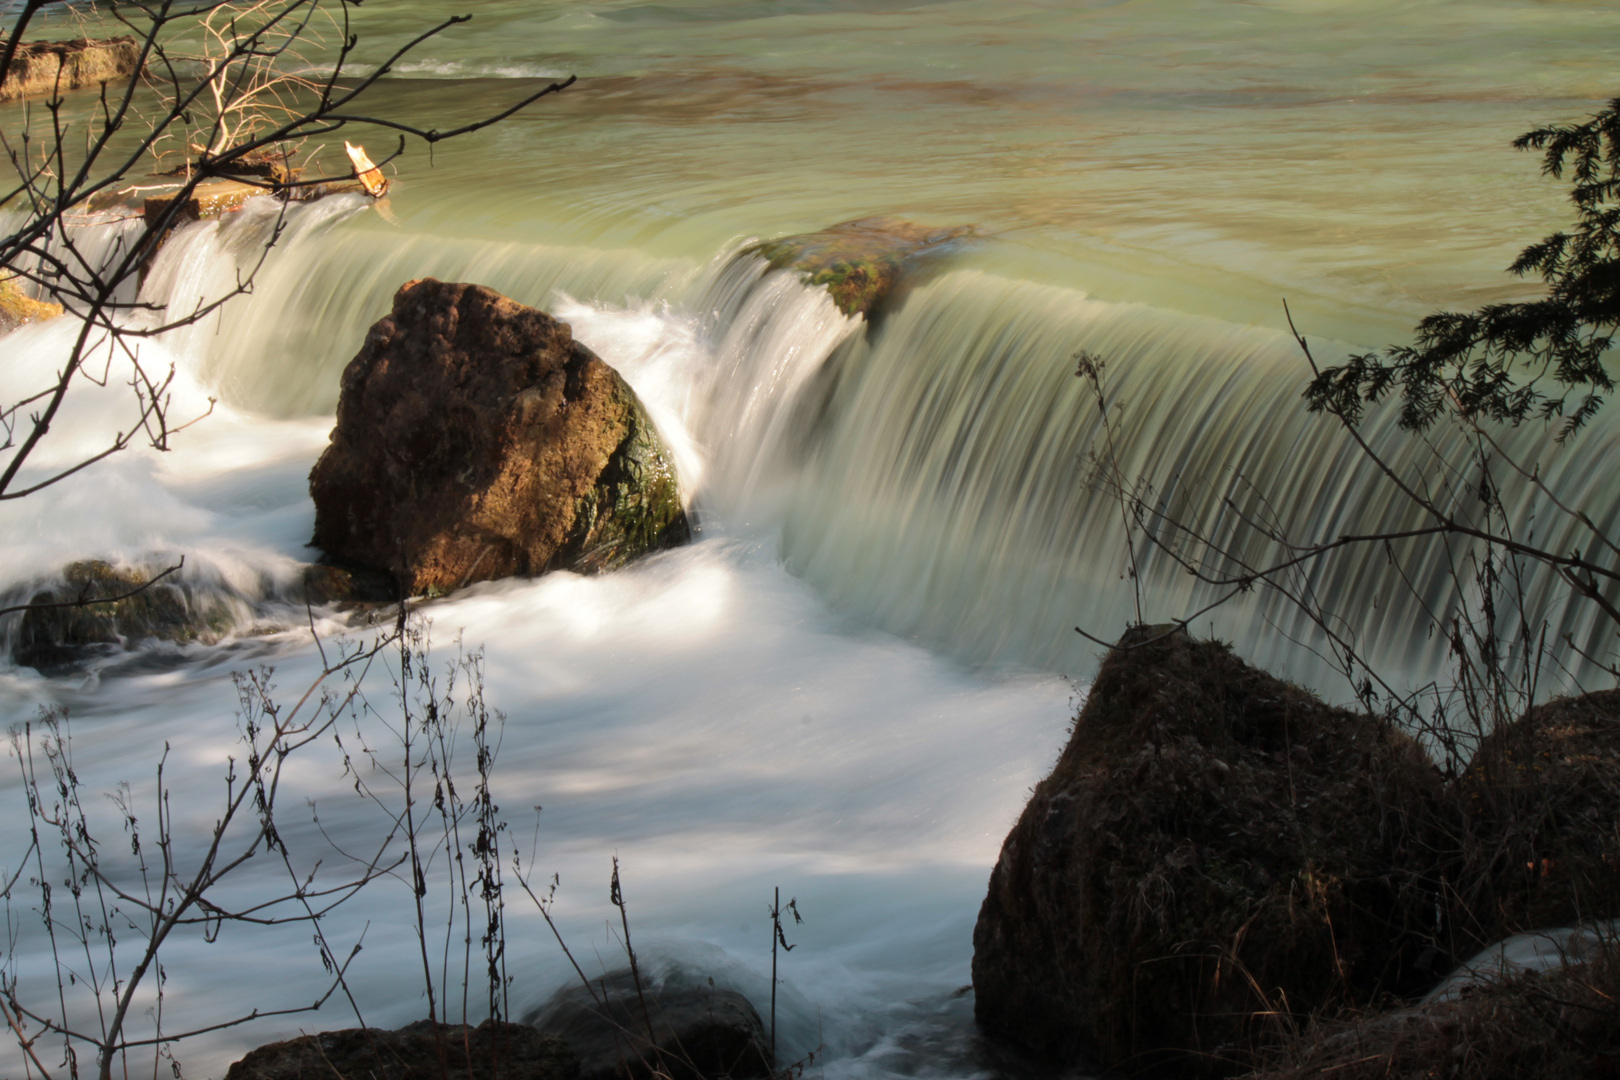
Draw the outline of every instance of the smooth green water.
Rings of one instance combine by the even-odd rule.
[[[975,223],[991,241],[973,257],[978,265],[1020,277],[1247,323],[1279,327],[1286,296],[1311,332],[1367,344],[1397,339],[1427,310],[1513,296],[1524,288],[1500,272],[1520,247],[1561,220],[1560,191],[1507,143],[1523,129],[1587,114],[1620,89],[1620,7],[1563,0],[1221,0],[854,2],[832,0],[560,3],[553,0],[478,0],[451,8],[433,0],[375,0],[355,12],[360,72],[451,12],[474,16],[413,51],[362,110],[442,130],[485,114],[564,73],[581,82],[494,129],[430,150],[415,142],[400,163],[395,201],[407,231],[447,237],[636,249],[655,257],[706,260],[733,238],[805,230],[872,213],[899,213],[937,224]]]
[[[1397,338],[1426,310],[1511,296],[1520,288],[1500,272],[1518,248],[1560,220],[1559,190],[1506,144],[1529,126],[1586,115],[1619,89],[1620,8],[1548,2],[1041,3],[972,1],[941,3],[479,3],[473,21],[424,47],[415,74],[576,73],[582,83],[486,135],[405,159],[399,200],[415,230],[640,249],[655,255],[707,258],[732,237],[809,229],[873,213],[899,213],[937,224],[976,223],[994,242],[977,256],[982,265],[1016,276],[1248,323],[1279,326],[1285,296],[1313,332],[1364,343]],[[462,77],[391,86],[398,111],[447,126],[522,91],[522,81]],[[368,58],[438,12],[434,3],[396,3],[366,8],[359,28]]]

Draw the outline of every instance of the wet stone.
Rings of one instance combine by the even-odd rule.
[[[15,653],[15,662],[44,671],[61,669],[128,647],[147,639],[184,644],[193,642],[212,643],[231,628],[231,613],[223,604],[192,596],[186,588],[169,577],[152,583],[157,572],[131,567],[116,567],[102,560],[85,560],[65,566],[58,583],[35,593],[21,619]]]
[[[801,234],[761,242],[745,249],[744,254],[756,254],[766,259],[771,270],[794,269],[807,285],[824,287],[844,314],[871,317],[905,279],[915,274],[927,258],[947,253],[973,233],[973,227],[930,228],[888,216],[876,216],[839,224],[819,232]]]
[[[744,995],[684,970],[640,986],[627,968],[593,981],[594,996],[581,985],[568,985],[523,1019],[538,1030],[565,1039],[579,1055],[580,1080],[734,1080],[770,1075],[765,1028],[756,1009]]]
[[[389,574],[405,595],[438,596],[475,582],[568,569],[590,574],[610,571],[641,555],[688,541],[690,530],[671,459],[637,395],[617,372],[572,337],[570,326],[485,287],[423,279],[401,287],[389,315],[374,325],[343,377],[332,441],[311,473],[310,488],[316,511],[314,542],[333,564]]]

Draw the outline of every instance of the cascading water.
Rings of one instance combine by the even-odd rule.
[[[784,966],[784,1044],[836,1077],[977,1076],[966,983],[972,921],[1001,838],[1065,737],[1074,691],[1098,652],[1071,627],[1111,637],[1134,615],[1118,505],[1089,479],[1101,423],[1072,357],[1083,349],[1103,359],[1122,475],[1146,478],[1183,519],[1224,535],[1264,497],[1293,537],[1411,520],[1333,423],[1301,411],[1305,365],[1280,316],[1285,295],[1322,361],[1402,337],[1423,311],[1519,295],[1493,276],[1520,243],[1550,230],[1560,209],[1501,144],[1531,124],[1587,112],[1615,58],[1617,15],[1510,0],[1399,5],[1169,3],[607,3],[591,6],[487,0],[474,23],[492,36],[443,39],[384,89],[393,114],[428,127],[478,113],[559,70],[582,74],[580,86],[469,141],[406,156],[388,206],[344,196],[293,207],[251,290],[202,322],[142,345],[144,362],[173,368],[176,417],[207,416],[161,453],[133,449],[60,486],[6,506],[2,587],[19,599],[79,557],[156,567],[184,555],[186,588],[227,605],[234,623],[219,643],[139,648],[73,673],[0,665],[0,700],[12,721],[52,704],[72,713],[79,775],[97,792],[125,780],[148,802],[162,745],[175,792],[214,793],[238,743],[230,671],[268,663],[287,695],[304,687],[342,618],[293,602],[313,521],[306,476],[329,433],[341,370],[401,283],[424,276],[476,281],[556,313],[636,387],[669,443],[703,528],[697,542],[607,577],[492,582],[425,605],[441,651],[456,637],[487,650],[489,700],[507,716],[496,782],[503,807],[545,806],[534,835],[537,869],[561,874],[557,919],[583,953],[613,960],[604,918],[608,861],[616,852],[645,954],[711,971],[760,998],[769,961],[764,904],[777,884],[809,918]],[[749,242],[879,213],[940,226],[978,224],[978,239],[911,284],[872,326],[841,314],[825,293],[742,252]],[[321,982],[318,959],[268,930],[232,930],[218,944],[178,941],[166,959],[168,1009],[208,1022],[268,986],[298,999]],[[1373,552],[1325,564],[1309,581],[1328,605],[1356,603],[1368,654],[1405,680],[1433,675],[1442,647],[1413,631],[1421,604],[1444,597],[1437,552],[1411,548],[1412,596]],[[258,260],[280,210],[259,201],[174,235],[146,277],[142,299],[179,311],[226,291]],[[351,982],[369,1024],[400,1025],[425,1013],[407,937],[409,889],[386,881],[328,921],[334,940],[366,939]],[[1342,697],[1289,606],[1255,591],[1201,619],[1248,657]],[[1555,493],[1613,516],[1614,420],[1606,414],[1544,473]],[[37,465],[72,461],[129,420],[116,362],[105,386],[77,389]],[[532,1005],[570,975],[535,914],[510,909],[514,1006]],[[361,840],[379,827],[331,762],[312,758],[290,789],[315,801],[326,836]],[[67,322],[28,326],[0,339],[0,391],[34,390],[69,348]],[[191,1075],[218,1075],[245,1047],[304,1028],[352,1025],[330,1008],[309,1018],[259,1020],[180,1048]],[[1187,614],[1211,595],[1140,544],[1147,618]],[[425,0],[402,0],[356,25],[381,50],[435,11]],[[49,979],[34,916],[16,906],[19,972]],[[1421,474],[1430,459],[1375,417],[1368,429],[1398,467]],[[1579,642],[1593,631],[1538,581],[1531,605]],[[215,812],[206,797],[177,806],[182,852],[193,850]],[[327,849],[313,823],[287,821],[289,843],[313,857]],[[1515,448],[1543,449],[1541,431],[1521,432]],[[241,889],[268,887],[270,870],[251,870]]]
[[[1327,418],[1306,415],[1298,400],[1307,364],[1288,335],[1140,305],[1113,303],[964,266],[920,284],[873,327],[839,312],[827,294],[752,256],[721,252],[704,265],[648,260],[633,253],[416,243],[384,251],[363,232],[334,252],[327,233],[361,205],[345,197],[298,209],[256,292],[271,303],[237,305],[214,323],[179,330],[168,339],[224,397],[287,412],[328,408],[344,352],[406,274],[487,280],[517,297],[551,304],[638,385],[675,445],[679,463],[703,509],[732,528],[780,533],[781,558],[840,608],[976,663],[997,659],[1083,674],[1096,649],[1070,628],[1111,636],[1136,615],[1130,587],[1121,581],[1130,542],[1143,565],[1147,619],[1179,617],[1203,607],[1223,591],[1199,584],[1139,535],[1128,541],[1116,499],[1097,482],[1100,415],[1072,360],[1083,349],[1106,360],[1105,389],[1121,423],[1114,467],[1128,480],[1148,480],[1180,521],[1221,537],[1266,514],[1294,541],[1421,525],[1423,518]],[[1372,547],[1313,567],[1308,583],[1330,612],[1372,596],[1367,621],[1354,628],[1369,660],[1399,679],[1434,671],[1444,644],[1404,629],[1423,625],[1423,609],[1446,601],[1445,549],[1416,544],[1403,549],[1410,589]],[[255,261],[276,213],[268,201],[226,225],[204,224],[182,235],[157,263],[146,288],[174,309],[196,301]],[[1210,612],[1206,625],[1260,662],[1338,692],[1331,669],[1297,647],[1313,630],[1286,599],[1258,590]],[[1617,432],[1605,418],[1557,457],[1546,477],[1554,496],[1591,506],[1606,480],[1596,463]],[[1411,476],[1461,449],[1442,435],[1438,450],[1402,436],[1377,416],[1367,429],[1400,474]],[[1558,634],[1589,642],[1592,629],[1538,588],[1528,600]],[[1254,566],[1286,557],[1251,531],[1240,550]],[[1528,520],[1535,493],[1505,477],[1506,498]],[[1545,450],[1545,435],[1523,431],[1507,450]],[[1584,542],[1578,523],[1547,539],[1556,547]],[[1348,346],[1316,342],[1318,361],[1342,358]],[[581,303],[573,295],[624,295],[625,303]],[[297,322],[268,315],[291,306],[309,313]]]

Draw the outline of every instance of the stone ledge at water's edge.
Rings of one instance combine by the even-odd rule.
[[[335,564],[370,568],[391,574],[406,595],[437,595],[480,581],[566,569],[589,573],[609,571],[643,554],[685,542],[691,536],[671,457],[634,390],[612,368],[572,337],[570,326],[483,286],[422,279],[401,287],[389,315],[376,323],[342,377],[336,427],[309,480],[317,514],[313,542]]]
[[[1542,705],[1486,742],[1467,769],[1449,783],[1414,740],[1369,716],[1326,705],[1306,691],[1243,664],[1227,647],[1163,627],[1135,629],[1106,657],[1057,766],[1039,786],[1005,842],[975,929],[973,971],[977,1019],[987,1035],[1048,1060],[1161,1077],[1229,1076],[1262,1066],[1302,1025],[1403,1004],[1438,983],[1457,959],[1532,922],[1575,922],[1620,914],[1620,837],[1613,835],[1620,780],[1620,693],[1611,692]]]
[[[0,90],[0,100],[73,90],[127,78],[135,73],[141,61],[141,50],[133,38],[125,36],[101,40],[83,39],[48,42],[26,42],[19,45]]]
[[[971,226],[930,228],[890,216],[876,216],[837,224],[819,232],[793,235],[755,243],[744,249],[742,254],[764,257],[770,270],[792,269],[806,285],[824,287],[844,315],[874,318],[906,279],[914,278],[925,264],[954,250],[976,230]]]
[[[60,304],[36,299],[26,291],[15,276],[0,275],[0,335],[25,324],[44,321],[60,316],[64,309]]]
[[[655,964],[652,969],[622,969],[560,988],[518,1024],[486,1021],[475,1027],[421,1021],[395,1031],[372,1028],[353,1028],[305,1035],[255,1048],[230,1067],[225,1080],[440,1080],[730,1080],[755,1080],[772,1075],[765,1025],[750,999],[697,969],[675,964]]]

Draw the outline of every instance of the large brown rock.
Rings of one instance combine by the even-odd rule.
[[[1162,628],[1137,628],[1105,660],[1056,767],[1039,785],[1001,851],[974,933],[973,979],[977,1020],[987,1032],[1049,1059],[1089,1059],[1126,1074],[1162,1069],[1162,1075],[1223,1075],[1241,1068],[1301,1014],[1425,987],[1441,972],[1423,970],[1435,908],[1431,823],[1443,790],[1440,776],[1414,741],[1366,717],[1337,708],[1239,661],[1226,647]]]
[[[690,534],[670,457],[635,393],[612,368],[572,338],[569,326],[483,286],[424,280],[407,283],[396,295],[391,313],[372,327],[361,350],[343,373],[335,430],[309,481],[317,512],[313,542],[335,560],[389,571],[407,594],[438,594],[477,581],[567,568],[589,573],[611,569],[642,553],[684,542]]]
[[[523,1025],[486,1020],[476,1027],[422,1021],[394,1031],[364,1027],[325,1032],[261,1046],[230,1067],[225,1080],[489,1080],[578,1080],[578,1060],[567,1043]]]

